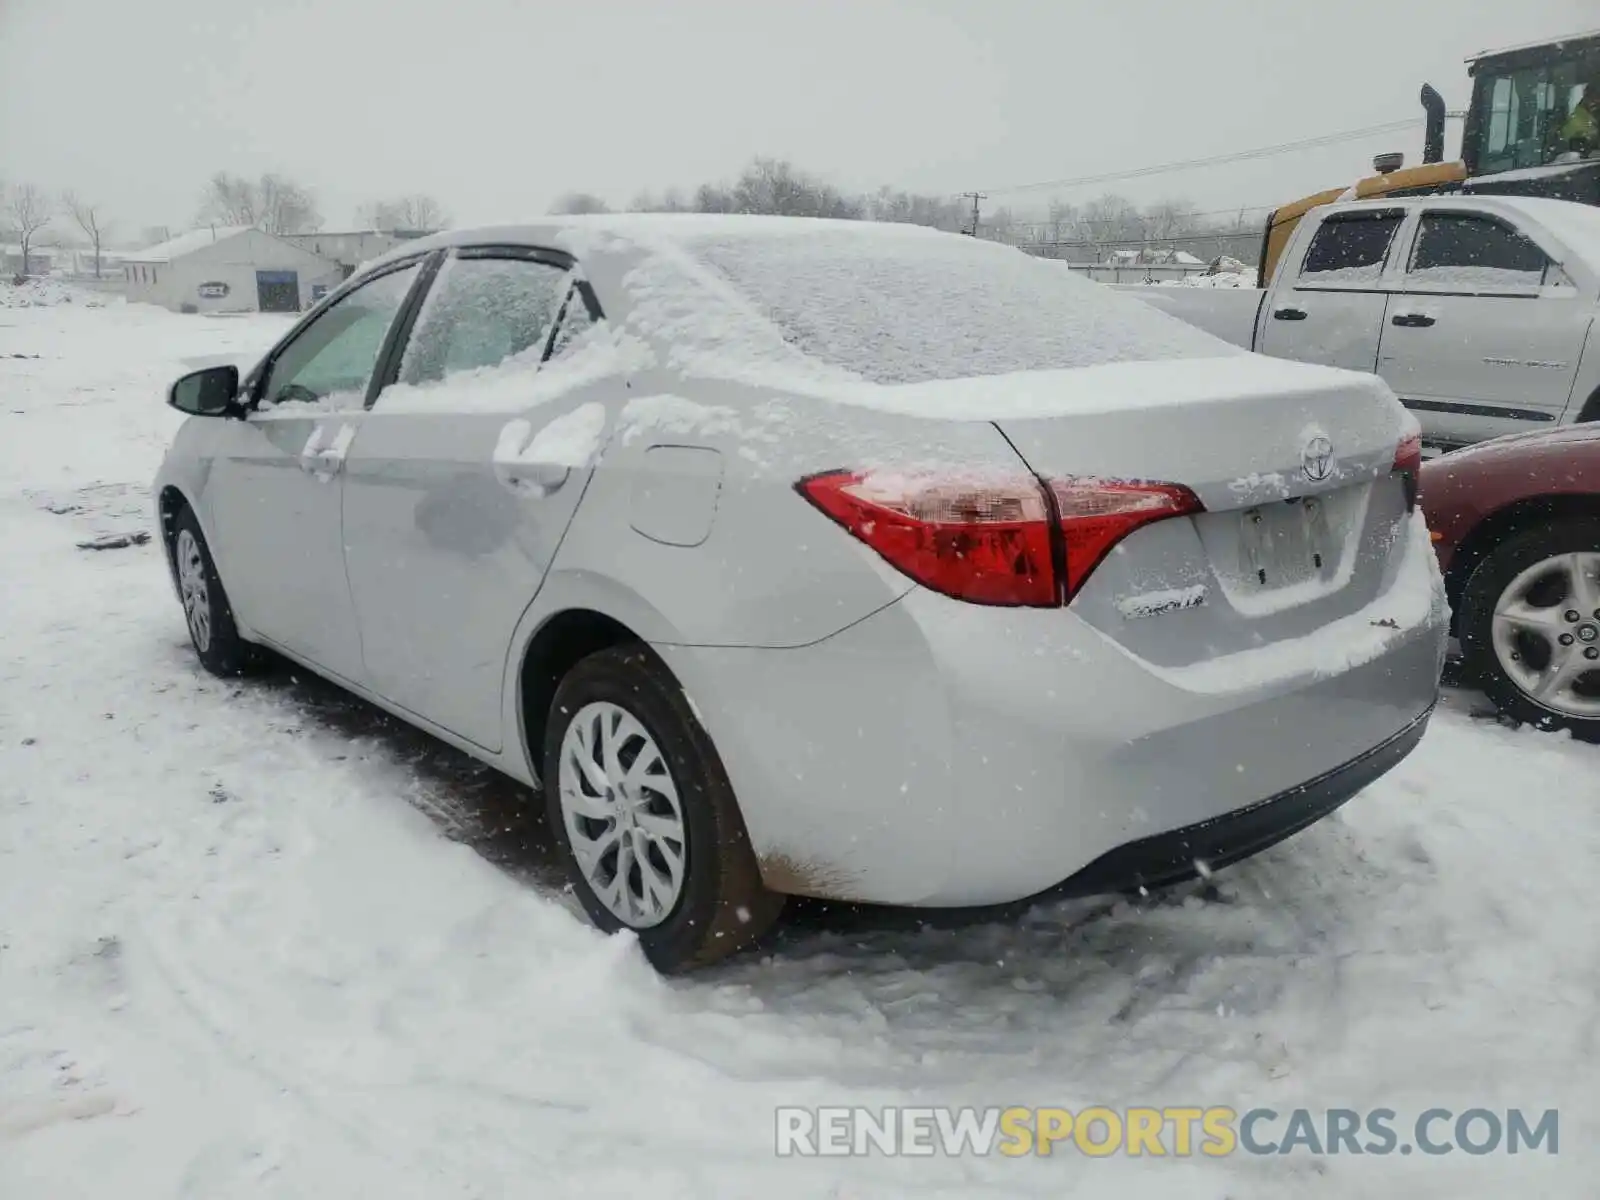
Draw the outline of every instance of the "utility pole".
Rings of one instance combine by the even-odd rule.
[[[971,228],[963,231],[970,236],[976,237],[978,232],[980,218],[979,201],[987,198],[987,194],[976,192],[962,193],[962,197],[972,200],[972,221]]]

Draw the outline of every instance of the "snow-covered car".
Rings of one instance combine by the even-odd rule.
[[[849,222],[679,216],[584,218],[435,235],[369,266],[309,313],[246,377],[224,365],[178,379],[168,400],[188,414],[155,484],[174,582],[204,666],[235,674],[270,647],[542,791],[551,829],[584,909],[604,929],[635,929],[651,961],[666,971],[707,962],[757,937],[791,894],[895,905],[957,907],[1163,884],[1243,858],[1320,818],[1403,758],[1420,740],[1435,702],[1446,641],[1442,585],[1415,499],[1417,425],[1375,377],[1260,358],[1013,249],[912,227]]]

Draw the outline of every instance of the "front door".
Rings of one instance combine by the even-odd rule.
[[[1381,343],[1379,371],[1402,401],[1415,411],[1429,439],[1445,445],[1469,443],[1507,433],[1552,426],[1560,420],[1569,401],[1593,311],[1562,271],[1532,240],[1495,216],[1458,210],[1437,210],[1423,213],[1407,266],[1391,298]]]
[[[491,752],[503,747],[502,709],[507,654],[517,623],[536,595],[590,477],[590,463],[608,424],[602,396],[615,388],[612,380],[564,389],[541,402],[538,393],[576,332],[592,318],[561,256],[466,248],[445,263],[424,304],[399,366],[398,382],[379,392],[346,464],[344,512],[346,566],[362,631],[365,668],[372,687],[388,699]]]
[[[1327,217],[1316,230],[1300,262],[1283,265],[1288,286],[1274,287],[1267,297],[1267,309],[1261,316],[1260,352],[1277,357],[1371,373],[1375,370],[1386,300],[1383,280],[1390,249],[1405,217],[1399,210],[1338,212]]]
[[[219,571],[239,617],[251,631],[347,680],[361,680],[360,642],[344,568],[341,528],[341,466],[362,418],[362,406],[388,334],[419,272],[412,264],[372,280],[326,309],[275,352],[256,383],[247,420],[226,422],[206,493],[214,530]]]

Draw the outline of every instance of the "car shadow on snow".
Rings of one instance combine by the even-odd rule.
[[[418,786],[406,797],[439,826],[446,836],[472,846],[482,857],[526,883],[556,892],[565,889],[563,869],[546,832],[542,805],[534,790],[316,675],[281,661],[254,682],[274,693],[320,727],[352,742],[371,740],[388,757],[411,772]]]

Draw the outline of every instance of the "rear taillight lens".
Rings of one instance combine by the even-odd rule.
[[[815,505],[902,572],[929,588],[960,600],[989,605],[1048,607],[1059,603],[1053,562],[1048,501],[1032,476],[992,479],[935,478],[835,472],[801,480],[799,490]]]
[[[1168,484],[1080,479],[1050,481],[1046,488],[1032,475],[986,478],[951,476],[903,476],[840,471],[809,477],[796,485],[801,494],[899,570],[930,589],[960,600],[987,605],[1053,607],[1068,603],[1113,547],[1137,528],[1157,520],[1202,511],[1202,505],[1188,488]]]
[[[1420,488],[1420,474],[1422,463],[1422,446],[1420,432],[1414,432],[1403,438],[1398,445],[1391,470],[1401,474],[1408,512],[1414,510],[1418,501]]]
[[[1168,484],[1075,479],[1051,482],[1065,545],[1066,593],[1072,597],[1114,546],[1139,527],[1158,520],[1202,511],[1203,505],[1189,488]]]

